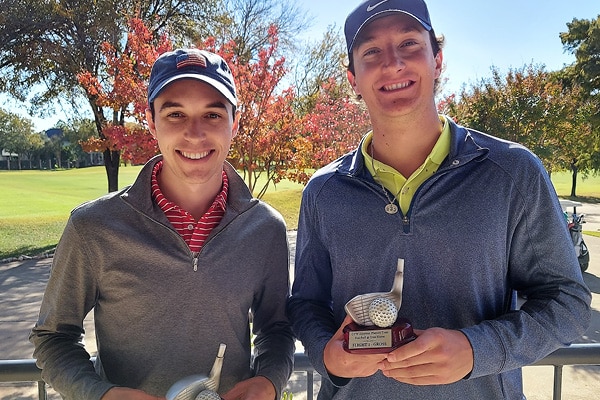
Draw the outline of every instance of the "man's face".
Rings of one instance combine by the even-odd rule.
[[[434,100],[434,82],[440,75],[442,67],[442,56],[441,51],[434,57],[429,34],[418,21],[407,15],[399,13],[377,19],[369,23],[360,34],[353,49],[354,73],[348,72],[348,78],[356,94],[360,95],[365,102],[372,118],[380,114],[390,115],[405,115],[422,107],[430,107]]]
[[[169,84],[154,101],[155,118],[148,109],[146,115],[150,131],[157,140],[164,161],[161,179],[168,180],[173,184],[176,180],[189,185],[220,182],[223,163],[229,151],[232,139],[237,132],[237,121],[233,113],[233,106],[218,91],[206,83],[193,79],[182,79]]]

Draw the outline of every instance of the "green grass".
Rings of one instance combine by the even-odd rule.
[[[90,168],[50,171],[0,171],[0,187],[2,188],[0,214],[0,259],[22,255],[36,255],[52,249],[56,245],[72,209],[83,202],[96,198],[107,193],[107,179],[103,166]],[[139,171],[140,167],[121,167],[119,179],[120,186],[124,186],[132,182]]]
[[[104,167],[92,167],[90,168],[53,171],[0,171],[0,186],[2,190],[0,197],[0,259],[23,255],[37,255],[50,250],[56,245],[72,209],[83,202],[96,198],[107,193],[107,182]],[[301,195],[303,186],[286,180],[269,189],[263,198],[283,215],[289,229],[296,229]],[[586,202],[600,202],[600,176],[578,180],[577,199]],[[554,173],[552,177],[553,183],[560,197],[569,198],[571,177],[569,173]],[[133,182],[141,167],[120,167],[119,186],[122,187]]]
[[[300,206],[303,185],[290,182],[283,182],[275,188],[271,188],[262,198],[265,202],[269,204],[279,211],[285,219],[288,229],[297,229],[298,218],[298,214]]]
[[[580,174],[577,179],[576,193],[577,195],[576,199],[580,201],[592,203],[600,203],[600,175],[584,177]],[[571,192],[572,178],[570,173],[564,172],[559,173],[553,173],[551,177],[556,191],[559,197],[568,199]]]
[[[53,249],[56,245],[63,230],[71,210],[81,203],[97,198],[107,193],[107,179],[104,167],[91,167],[90,168],[50,171],[10,171],[0,170],[0,189],[2,187],[0,213],[0,260],[21,255],[38,255]],[[297,215],[303,186],[289,181],[284,181],[272,187],[263,198],[281,212],[285,219],[289,229],[295,229],[297,225]],[[123,187],[133,182],[142,166],[126,166],[119,169],[119,187]]]

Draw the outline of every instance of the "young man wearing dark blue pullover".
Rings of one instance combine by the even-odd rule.
[[[298,231],[294,282],[287,308],[296,334],[300,338],[314,367],[324,377],[318,399],[401,399],[420,400],[443,399],[524,399],[520,368],[581,337],[590,322],[590,293],[583,281],[555,191],[539,159],[526,148],[455,124],[451,119],[437,114],[434,96],[443,63],[441,41],[435,38],[426,4],[421,0],[370,0],[359,5],[346,19],[345,30],[349,60],[348,80],[356,93],[366,104],[373,127],[356,149],[314,174],[303,194]],[[377,354],[360,354],[345,352],[343,328],[351,322],[343,306],[358,294],[390,291],[399,258],[404,260],[402,300],[398,315],[412,321],[417,339],[394,350]],[[514,292],[522,292],[527,299],[518,310],[515,306]]]

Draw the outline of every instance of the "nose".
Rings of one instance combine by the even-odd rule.
[[[384,67],[389,68],[393,68],[397,70],[402,70],[405,66],[404,60],[400,52],[396,47],[390,46],[385,53],[384,63]]]
[[[203,140],[206,136],[206,127],[202,118],[191,118],[187,127],[186,126],[185,135],[188,140]]]

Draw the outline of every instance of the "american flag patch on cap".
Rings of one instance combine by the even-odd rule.
[[[191,66],[200,66],[206,68],[207,66],[207,61],[205,56],[201,54],[197,53],[186,53],[188,54],[183,54],[177,57],[176,66],[178,69]]]

